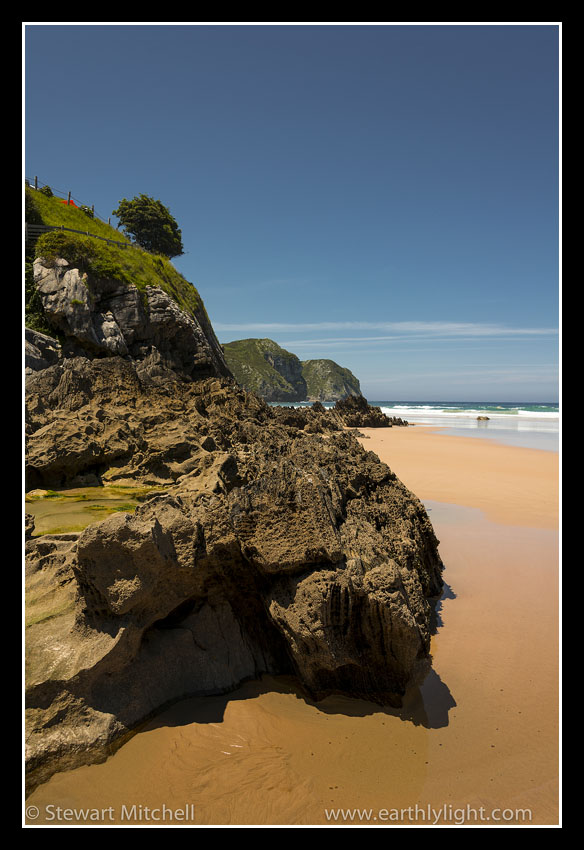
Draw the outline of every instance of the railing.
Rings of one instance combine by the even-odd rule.
[[[88,231],[77,230],[63,226],[40,225],[25,223],[25,244],[31,245],[36,242],[41,233],[53,230],[61,230],[76,233],[98,239],[124,248],[131,247],[131,243],[118,241],[97,235]],[[84,207],[90,208],[94,217],[111,226],[111,218],[105,219],[95,213],[94,204],[90,207],[72,196],[71,191],[65,192],[51,188],[52,193],[58,197],[67,198],[67,204],[73,203],[76,207]],[[38,190],[47,185],[41,181],[35,175],[34,179],[25,177],[25,185],[34,190]]]
[[[49,186],[53,195],[66,199],[68,205],[72,203],[75,207],[86,207],[92,211],[93,216],[97,218],[111,226],[111,217],[104,218],[95,212],[94,205],[86,204],[73,196],[72,195],[71,191],[65,191],[56,189],[41,181],[40,181],[36,175],[34,178],[24,177],[25,185],[31,189],[38,190],[44,187]]]
[[[109,244],[113,244],[123,248],[132,247],[130,242],[120,242],[85,231],[68,228],[62,225],[58,226],[44,225],[25,223],[25,244],[34,244],[42,233],[50,231],[67,231],[102,240]]]

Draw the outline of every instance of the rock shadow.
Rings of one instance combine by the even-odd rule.
[[[448,725],[450,710],[457,705],[449,689],[434,670],[430,668],[421,682],[413,685],[406,691],[401,709],[382,705],[366,700],[339,694],[332,694],[320,700],[313,699],[305,692],[297,678],[291,675],[265,676],[245,682],[235,691],[221,695],[186,698],[174,703],[151,719],[141,730],[163,727],[185,726],[193,723],[222,723],[227,705],[232,701],[252,699],[271,692],[293,695],[318,711],[328,714],[340,714],[350,717],[363,717],[375,714],[383,714],[430,729],[442,728]]]
[[[327,714],[343,714],[349,717],[361,717],[381,713],[430,729],[445,728],[449,722],[449,712],[457,704],[448,687],[431,666],[431,658],[426,658],[422,662],[403,698],[402,706],[398,708],[343,694],[332,694],[319,700],[314,699],[304,689],[299,679],[292,674],[266,674],[242,682],[238,688],[227,693],[216,695],[185,697],[173,702],[159,711],[140,727],[151,729],[163,726],[181,726],[193,723],[222,723],[227,705],[233,701],[257,698],[266,693],[273,692],[292,694],[317,710]],[[445,600],[456,600],[457,596],[448,583],[444,583],[441,595],[430,601],[432,607],[430,629],[432,636],[444,625],[443,608]]]
[[[439,628],[440,628],[444,625],[443,616],[443,605],[445,600],[457,599],[457,596],[452,589],[451,586],[444,582],[442,594],[433,601],[430,619],[430,630],[432,635],[436,634]]]
[[[407,690],[401,707],[397,708],[343,695],[332,695],[319,701],[314,701],[302,694],[300,688],[298,696],[319,710],[329,714],[340,714],[356,717],[382,713],[388,716],[396,717],[405,722],[431,729],[443,728],[449,724],[449,711],[457,705],[450,690],[433,669],[429,669],[423,681],[418,684],[412,684]]]

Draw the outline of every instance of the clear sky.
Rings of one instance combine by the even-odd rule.
[[[121,199],[145,193],[163,201],[181,227],[186,254],[173,263],[198,287],[220,341],[268,336],[303,359],[328,357],[353,370],[369,400],[443,400],[556,401],[558,396],[559,192],[559,25],[176,25],[26,24],[25,29],[25,173],[92,205],[106,220]]]

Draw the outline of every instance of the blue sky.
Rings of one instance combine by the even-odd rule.
[[[87,203],[106,219],[122,198],[146,193],[166,204],[182,229],[185,254],[173,262],[200,291],[220,341],[268,336],[303,359],[328,357],[353,370],[369,400],[448,400],[555,401],[558,395],[558,134],[558,25],[228,25],[25,25],[25,130],[24,172]]]

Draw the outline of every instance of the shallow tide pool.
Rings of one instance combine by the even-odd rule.
[[[109,485],[93,487],[75,488],[57,491],[36,489],[25,495],[25,512],[33,515],[35,522],[34,536],[81,531],[88,526],[105,518],[115,512],[133,512],[137,506],[147,498],[162,491],[158,488]]]

